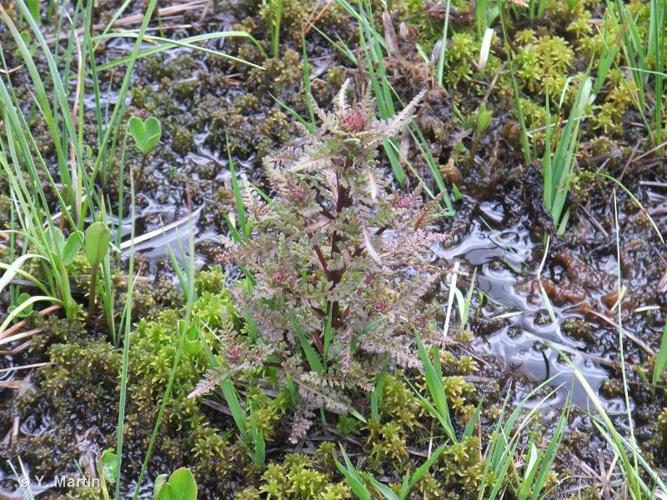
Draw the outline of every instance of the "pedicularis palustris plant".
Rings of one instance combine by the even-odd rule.
[[[348,105],[346,82],[334,102],[334,111],[328,114],[316,109],[322,124],[315,134],[305,132],[303,137],[265,161],[266,173],[275,197],[268,202],[248,183],[245,187],[246,224],[252,224],[252,231],[246,241],[229,242],[228,260],[252,276],[253,287],[239,286],[233,291],[238,309],[254,319],[256,335],[249,336],[242,348],[237,342],[226,347],[227,374],[240,364],[246,368],[252,352],[270,352],[266,362],[279,369],[279,380],[288,380],[298,392],[300,409],[295,420],[293,439],[307,430],[313,409],[321,408],[340,413],[350,412],[353,395],[372,390],[373,378],[386,362],[408,368],[419,364],[414,352],[414,331],[427,335],[434,315],[421,297],[432,288],[443,270],[433,266],[430,247],[445,238],[432,230],[433,218],[439,216],[439,199],[424,203],[420,191],[389,193],[389,176],[378,165],[378,145],[406,129],[423,94],[419,94],[392,121],[375,120],[370,98]],[[210,379],[201,383],[201,390],[214,386]]]

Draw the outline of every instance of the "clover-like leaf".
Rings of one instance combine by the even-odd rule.
[[[111,449],[107,449],[102,452],[101,459],[102,473],[104,474],[104,478],[111,483],[115,482],[117,478],[118,464],[118,455]]]
[[[128,128],[137,146],[141,151],[145,155],[149,154],[159,143],[161,136],[161,126],[159,121],[154,117],[150,117],[146,120],[142,120],[138,117],[131,117],[128,123]]]
[[[171,474],[167,481],[166,475],[162,475],[157,478],[155,482],[154,497],[155,500],[196,500],[198,491],[195,479],[191,471],[186,468],[179,468]]]

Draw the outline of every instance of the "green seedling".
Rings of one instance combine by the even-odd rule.
[[[153,497],[154,500],[196,500],[198,489],[195,479],[191,471],[186,468],[179,468],[168,477],[164,474],[159,475],[155,481]]]
[[[65,266],[69,266],[73,263],[74,259],[84,243],[80,232],[76,231],[70,234],[66,239],[61,229],[55,226],[51,226],[49,229],[49,233],[51,250],[56,258]]]
[[[542,497],[548,491],[548,480],[552,465],[558,453],[569,414],[569,407],[568,406],[559,417],[557,426],[547,448],[543,450],[539,449],[535,442],[535,438],[531,437],[528,455],[525,462],[524,475],[518,479],[517,496],[520,500],[535,500]]]
[[[295,314],[291,312],[290,319],[293,324],[299,341],[307,360],[311,370],[321,375],[325,373],[324,367],[318,353],[307,338],[307,335]]]
[[[587,106],[591,103],[592,93],[592,80],[586,76],[580,83],[566,125],[561,129],[558,124],[558,118],[551,119],[548,98],[546,103],[547,119],[547,125],[545,151],[542,163],[544,183],[544,204],[551,215],[555,226],[561,233],[569,217],[569,211],[565,211],[565,207],[572,180],[576,169],[576,154],[579,142],[581,123],[584,118]]]
[[[233,239],[238,242],[247,242],[251,229],[251,225],[246,222],[247,218],[240,184],[237,175],[234,163],[229,146],[228,137],[227,138],[227,151],[229,164],[231,172],[231,183],[235,201],[236,213],[235,220],[227,214],[226,219],[230,234]]]
[[[445,445],[440,445],[430,456],[427,460],[412,473],[404,476],[398,494],[388,486],[371,476],[367,476],[368,480],[379,494],[380,493],[386,500],[406,500],[409,496],[412,489],[428,472],[433,465],[438,460],[445,449]],[[364,477],[362,474],[352,463],[341,444],[341,451],[345,464],[345,466],[336,460],[336,465],[339,471],[345,478],[348,484],[357,498],[370,500],[373,497],[365,484]]]
[[[470,152],[470,164],[474,163],[474,159],[483,135],[491,124],[493,115],[492,111],[486,107],[485,103],[481,103],[477,110],[475,120],[475,132]]]
[[[271,0],[269,3],[271,11],[271,33],[272,55],[276,59],[279,54],[280,37],[281,23],[283,11],[283,0]]]
[[[662,335],[660,348],[656,358],[652,379],[653,384],[657,384],[663,374],[667,368],[667,323],[666,323],[663,330]]]
[[[159,121],[154,117],[150,117],[146,120],[142,120],[137,116],[130,118],[128,124],[128,128],[137,146],[144,155],[148,155],[159,143],[161,136],[161,126]]]
[[[234,420],[243,440],[254,448],[253,452],[251,456],[255,464],[260,465],[264,463],[265,457],[265,441],[263,433],[259,427],[257,421],[255,409],[251,404],[248,409],[250,414],[249,418],[247,413],[240,402],[238,393],[231,380],[228,378],[220,381],[220,387],[223,394],[232,414]]]
[[[96,465],[97,469],[97,473],[100,480],[100,488],[103,500],[109,500],[110,498],[107,488],[107,481],[111,484],[115,483],[118,477],[119,462],[118,457],[112,449],[105,449],[99,458]]]
[[[33,306],[29,305],[22,307],[21,306],[28,301],[32,296],[24,291],[23,293],[19,294],[15,301],[15,305],[8,310],[12,311],[17,308],[21,311],[17,316],[19,318],[23,318],[27,316],[33,312]]]
[[[336,461],[336,466],[339,471],[345,478],[347,483],[356,497],[361,500],[370,500],[372,497],[370,492],[365,484],[364,478],[358,469],[354,466],[342,445],[340,445],[341,452],[345,463],[343,466],[340,462]]]
[[[477,111],[476,128],[476,134],[479,136],[483,135],[488,128],[491,123],[492,118],[493,114],[491,110],[487,109],[486,105],[483,102],[479,107]]]
[[[417,395],[432,416],[438,420],[446,434],[454,443],[458,442],[452,422],[445,389],[443,383],[443,379],[440,361],[440,356],[438,348],[434,346],[432,355],[427,350],[420,338],[416,337],[419,354],[420,359],[423,365],[428,392],[431,397],[431,402],[418,393]]]
[[[460,331],[463,332],[467,329],[467,326],[470,315],[472,304],[472,300],[475,287],[476,274],[476,270],[475,268],[467,294],[464,296],[462,291],[458,288],[454,287],[453,292],[458,310],[459,318]]]
[[[387,364],[385,361],[382,371],[378,374],[373,392],[371,394],[371,419],[375,422],[379,422],[380,418],[380,406],[382,398],[384,391],[385,379],[387,372]]]
[[[91,275],[89,293],[89,317],[92,313],[95,301],[97,276],[100,265],[103,261],[108,252],[111,238],[111,233],[107,226],[102,222],[95,222],[85,231],[84,248],[86,257],[91,267]]]
[[[101,471],[103,475],[105,480],[111,483],[115,483],[118,478],[117,477],[118,455],[111,449],[106,449],[102,454],[100,460],[101,467]]]
[[[428,459],[411,474],[404,476],[398,495],[390,488],[376,479],[371,477],[370,480],[374,487],[388,500],[407,500],[413,487],[425,476],[433,465],[438,460],[445,449],[445,445],[442,445],[434,451]]]

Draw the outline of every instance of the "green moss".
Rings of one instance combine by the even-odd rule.
[[[140,320],[131,336],[130,367],[133,376],[144,381],[149,387],[153,388],[153,396],[158,397],[162,392],[167,381],[179,343],[178,324],[182,317],[182,311],[175,309],[167,309],[160,312],[154,320]],[[210,361],[205,345],[213,346],[219,343],[213,329],[232,329],[234,319],[231,313],[231,303],[227,293],[216,294],[205,291],[193,306],[193,314],[196,319],[206,324],[209,328],[202,328],[188,334],[185,340],[185,346],[174,381],[173,394],[174,401],[182,401],[194,388],[197,382],[210,367]]]
[[[463,32],[452,34],[450,45],[447,50],[446,59],[447,64],[446,81],[450,84],[456,86],[464,79],[470,77],[473,73],[473,67],[469,62],[476,60],[479,49],[479,44],[471,33]]]
[[[354,417],[348,416],[340,416],[336,424],[336,429],[342,436],[347,437],[354,435],[359,431],[362,426],[360,421]]]
[[[229,330],[233,328],[233,322],[235,315],[233,312],[233,307],[228,293],[219,294],[208,292],[203,292],[193,306],[193,312],[196,317],[210,327],[218,329]]]
[[[601,384],[600,391],[603,396],[610,399],[621,397],[624,395],[624,392],[622,384],[619,380],[614,378],[611,378],[606,380]]]
[[[427,53],[431,51],[437,41],[441,39],[443,26],[443,12],[441,16],[436,16],[429,12],[429,7],[435,5],[426,0],[406,0],[392,6],[400,13],[402,18],[409,19],[411,24],[415,25],[419,42]],[[471,20],[474,15],[474,5],[467,1],[455,0],[451,2],[451,12],[456,12],[458,20]],[[472,21],[464,28],[468,28],[472,31]],[[450,31],[452,23],[450,23]]]
[[[473,494],[477,492],[482,476],[484,464],[480,452],[480,443],[478,438],[470,436],[459,443],[454,444],[448,447],[443,453],[439,461],[441,465],[439,470],[443,478],[443,484],[449,488],[455,487],[460,488],[467,494]]]
[[[528,42],[520,48],[516,56],[517,74],[519,81],[528,92],[542,96],[548,95],[554,102],[558,102],[565,86],[569,71],[573,68],[574,52],[568,42],[561,37],[552,35],[545,35],[535,39],[524,34],[521,38]]]
[[[262,496],[260,492],[255,486],[251,486],[237,492],[235,496],[235,500],[256,500]]]
[[[258,112],[260,103],[258,97],[253,94],[248,93],[244,93],[236,97],[233,102],[233,111],[236,113],[246,115],[253,113]]]
[[[589,200],[592,193],[602,188],[603,189],[605,185],[604,179],[590,172],[585,171],[575,173],[572,178],[568,197],[571,202],[578,205],[585,204],[587,200]],[[574,335],[586,333],[582,330],[577,331],[576,325],[571,325],[575,327]]]
[[[285,414],[290,405],[290,400],[286,390],[281,391],[276,397],[270,397],[263,391],[256,387],[251,387],[246,397],[247,406],[253,409],[252,413],[252,417],[258,427],[263,433],[266,440],[271,442],[274,438],[276,433],[276,426],[280,420]],[[252,418],[249,414],[248,419]]]
[[[589,10],[582,9],[567,26],[566,31],[573,36],[575,40],[579,43],[583,40],[591,36],[593,32],[592,14]]]
[[[562,326],[563,332],[575,339],[582,340],[594,341],[593,329],[591,324],[583,319],[574,317],[566,318]]]
[[[74,415],[86,422],[92,418],[103,419],[113,413],[118,397],[118,390],[116,376],[120,371],[120,353],[105,341],[97,340],[88,342],[72,342],[65,344],[55,344],[49,350],[49,357],[52,364],[39,372],[40,376],[40,386],[46,391],[47,397],[58,414],[64,417]]]
[[[353,498],[349,489],[343,482],[334,482],[329,474],[315,469],[312,459],[306,456],[298,454],[288,454],[281,464],[269,464],[261,479],[261,484],[258,489],[252,488],[243,491],[235,498],[250,498],[250,494],[258,491],[268,498],[279,499],[311,500],[309,499],[335,500]]]
[[[457,370],[460,374],[465,375],[469,375],[478,371],[479,367],[476,360],[472,356],[464,355],[459,357],[457,365]]]
[[[30,348],[31,352],[41,352],[50,345],[54,343],[64,342],[86,342],[89,335],[81,321],[77,320],[69,320],[65,318],[60,318],[54,315],[49,315],[45,317],[37,313],[32,313],[27,319],[32,328],[44,330],[33,338]]]
[[[390,420],[395,419],[405,428],[412,430],[416,427],[418,417],[421,411],[419,402],[412,390],[409,389],[403,380],[394,375],[386,375],[385,380],[384,391],[382,395],[381,406],[382,418]]]
[[[610,102],[606,102],[603,104],[593,106],[593,128],[602,132],[607,135],[621,130],[622,124],[621,120],[623,111]]]
[[[196,89],[197,87],[195,79],[189,79],[187,80],[182,80],[174,84],[173,91],[175,97],[181,100],[192,99],[195,95]]]
[[[441,351],[440,353],[441,363],[444,368],[444,373],[451,375],[469,375],[479,370],[476,360],[472,356],[466,355],[462,355],[458,357],[449,351]]]
[[[333,473],[337,470],[336,463],[339,453],[339,448],[336,442],[326,441],[319,445],[319,446],[315,452],[314,458],[322,470],[329,473]]]
[[[656,425],[657,429],[657,439],[656,437],[657,444],[656,449],[661,451],[660,455],[660,459],[665,463],[667,463],[667,407],[664,407],[658,417]]]
[[[113,445],[118,396],[118,374],[120,370],[120,353],[106,342],[97,340],[90,341],[80,340],[50,346],[48,352],[51,364],[38,372],[33,385],[21,392],[14,402],[12,411],[2,415],[2,426],[11,425],[12,419],[17,418],[29,429],[34,427],[35,433],[21,433],[11,449],[2,448],[8,458],[19,457],[32,468],[30,473],[50,477],[72,471],[68,468],[82,457],[82,447],[86,442],[94,439],[95,445],[104,448]],[[40,427],[47,422],[43,419],[48,419],[48,432],[39,431]],[[45,334],[53,322],[44,324]]]
[[[536,129],[546,126],[547,116],[545,108],[531,99],[525,98],[520,98],[520,105],[528,123],[528,126],[532,129]],[[543,140],[544,135],[543,132],[540,136]]]
[[[195,462],[195,474],[200,477],[220,478],[227,476],[236,464],[243,459],[243,455],[239,454],[238,449],[230,444],[228,440],[217,431],[204,423],[195,421],[190,436],[192,443],[191,452]]]
[[[268,89],[279,90],[288,86],[300,85],[303,74],[303,70],[301,62],[301,56],[297,51],[290,49],[286,49],[281,57],[267,59],[264,63],[264,69],[262,70],[253,68],[248,75],[249,81],[249,88],[259,87]]]
[[[370,421],[368,425],[369,434],[367,440],[367,445],[370,446],[369,458],[377,465],[385,461],[398,465],[407,459],[408,454],[405,430],[399,422],[392,421],[382,424]]]
[[[222,266],[214,266],[206,270],[202,271],[197,274],[195,282],[197,293],[200,294],[207,292],[212,293],[226,293],[225,280],[225,275],[221,267]]]
[[[637,96],[637,88],[634,81],[627,78],[619,69],[615,68],[609,72],[608,80],[605,86],[605,101],[601,104],[593,106],[592,121],[593,129],[601,132],[607,135],[618,135],[623,133],[624,127],[624,117],[625,113],[634,100],[633,96]]]
[[[101,488],[97,488],[92,486],[90,487],[81,487],[73,488],[71,492],[68,493],[67,498],[75,500],[98,500],[101,498],[103,498]]]
[[[194,144],[194,140],[191,132],[187,128],[183,127],[178,127],[175,131],[173,136],[172,145],[173,150],[178,153],[182,155],[186,154],[193,148]]]
[[[470,415],[474,409],[473,405],[470,402],[471,397],[476,393],[473,385],[465,381],[462,376],[452,376],[443,378],[443,383],[450,407],[456,412],[462,415]]]
[[[163,78],[173,78],[175,74],[175,69],[173,64],[164,64],[164,60],[163,57],[153,57],[151,58],[147,58],[145,62],[145,69],[148,74],[155,80],[159,80]]]
[[[428,473],[417,482],[413,491],[419,492],[419,498],[430,499],[439,499],[444,498],[445,494],[440,481],[438,481],[432,474]]]

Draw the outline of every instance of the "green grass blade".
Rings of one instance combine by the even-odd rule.
[[[667,368],[667,322],[663,329],[661,341],[659,350],[656,356],[655,364],[652,377],[652,383],[656,385]]]
[[[227,378],[220,382],[220,387],[222,391],[236,425],[242,435],[245,435],[247,431],[246,424],[246,413],[239,400],[237,392],[231,380]]]
[[[299,321],[294,312],[290,312],[290,319],[293,324],[298,339],[307,361],[311,370],[319,374],[324,374],[324,368],[321,360],[315,349],[306,337],[306,335]]]
[[[371,494],[368,490],[361,475],[351,462],[341,443],[339,444],[345,464],[345,467],[336,459],[336,466],[339,471],[345,478],[352,491],[359,500],[371,500]]]
[[[252,42],[265,57],[265,54],[259,42],[247,32],[239,31],[226,31],[222,32],[206,33],[185,38],[181,40],[174,40],[162,37],[150,35],[144,35],[144,41],[156,43],[157,45],[139,52],[134,60],[139,59],[160,53],[176,47],[186,48],[210,54],[259,69],[263,69],[263,67],[240,58],[219,51],[196,45],[197,42],[228,38],[243,38]],[[131,31],[109,33],[93,37],[93,41],[101,41],[116,38],[133,38],[138,39],[139,34]],[[120,57],[99,66],[97,70],[101,72],[129,63],[133,58],[133,54]]]

